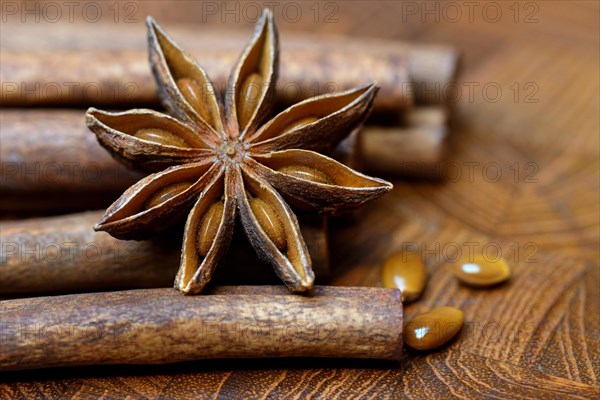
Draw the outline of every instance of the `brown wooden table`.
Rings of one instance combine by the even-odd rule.
[[[439,14],[421,14],[422,2],[338,3],[337,24],[321,24],[315,29],[386,38],[451,44],[461,49],[465,55],[453,130],[451,161],[441,166],[446,182],[396,181],[394,191],[358,214],[352,222],[338,221],[332,231],[333,245],[334,285],[380,285],[380,264],[387,253],[404,245],[424,253],[431,278],[422,300],[406,307],[407,318],[435,306],[448,305],[464,309],[467,324],[457,340],[443,350],[426,355],[407,351],[405,359],[397,363],[344,360],[240,360],[208,361],[162,366],[91,367],[1,374],[0,394],[7,399],[32,398],[69,399],[281,398],[485,398],[598,398],[600,373],[599,159],[599,86],[600,10],[598,2],[543,1],[475,3],[472,19],[462,2],[451,2],[464,13],[457,21],[453,10],[443,3],[431,2],[425,4]],[[491,290],[474,290],[458,285],[448,268],[458,250],[501,251],[514,272],[510,282]],[[189,5],[172,11],[162,19],[192,18],[187,10],[199,5]],[[140,12],[156,15],[163,6],[157,2],[141,6]],[[302,24],[282,24],[281,30],[303,30]],[[495,8],[503,12],[495,23]]]

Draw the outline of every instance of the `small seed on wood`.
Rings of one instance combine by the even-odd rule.
[[[459,261],[454,267],[454,273],[461,283],[469,286],[478,287],[487,287],[495,285],[508,280],[510,276],[510,270],[504,258],[500,258],[496,260],[490,260],[483,256],[476,256],[472,259]]]
[[[265,201],[259,198],[252,198],[250,201],[250,206],[254,214],[260,225],[270,239],[274,242],[278,249],[282,251],[286,249],[287,245],[287,242],[284,229],[274,209]]]
[[[461,310],[451,307],[441,307],[417,316],[407,323],[404,329],[404,342],[409,346],[417,350],[431,350],[439,347],[451,340],[462,328],[464,321],[464,314]]]
[[[261,96],[261,87],[263,83],[261,75],[257,73],[252,73],[245,78],[240,89],[237,108],[239,125],[240,131],[245,128],[253,114],[257,106]]]
[[[326,174],[314,168],[306,166],[300,165],[289,165],[278,169],[278,172],[293,176],[297,178],[323,184],[332,184],[333,182]]]
[[[173,146],[183,148],[191,148],[191,146],[182,138],[173,133],[163,129],[157,128],[144,128],[137,130],[134,136],[140,139],[146,140],[157,144]]]
[[[425,287],[427,279],[427,271],[420,255],[412,253],[399,252],[391,255],[385,262],[382,271],[382,282],[384,287],[391,288],[397,288],[401,290],[402,302],[407,303],[417,300],[421,295]]]
[[[190,187],[195,182],[179,182],[164,187],[159,190],[152,195],[145,203],[144,208],[149,209],[161,204],[170,199],[181,193]]]
[[[197,241],[197,247],[199,254],[203,257],[207,255],[215,239],[224,211],[224,205],[222,200],[211,205],[207,212],[205,214],[198,230]]]

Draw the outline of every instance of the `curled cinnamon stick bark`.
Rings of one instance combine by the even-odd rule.
[[[105,149],[100,146],[95,138],[86,127],[83,112],[79,110],[20,110],[0,110],[0,209],[9,210],[87,209],[104,207],[112,202],[129,186],[142,178],[144,174],[133,172],[114,160]]]
[[[26,293],[72,292],[161,287],[172,287],[179,264],[181,241],[179,233],[169,233],[148,241],[125,241],[116,239],[103,232],[95,232],[92,228],[102,215],[104,211],[95,211],[54,217],[39,218],[17,221],[0,222],[0,297]],[[266,283],[277,282],[277,278],[271,268],[258,260],[244,238],[238,238],[231,246],[229,253],[214,280],[221,283]],[[318,280],[322,282],[329,277],[329,263],[328,244],[325,219],[317,217],[310,218],[300,216],[300,226],[313,262],[313,269]]]
[[[153,105],[158,103],[156,84],[151,76],[145,51],[68,51],[47,53],[2,53],[2,63],[5,70],[0,104],[4,106],[74,106],[82,104],[93,106],[114,107],[136,105]],[[280,83],[276,89],[277,99],[284,104],[291,104],[317,95],[346,90],[376,80],[382,89],[374,102],[375,112],[396,113],[410,106],[411,98],[406,58],[393,56],[369,57],[355,57],[353,53],[333,53],[308,49],[301,54],[288,55],[282,53]],[[191,52],[197,59],[204,60],[201,64],[220,90],[224,90],[229,71],[239,55],[241,48],[233,52],[214,49]]]
[[[2,166],[0,177],[0,189],[8,191],[27,191],[34,187],[36,191],[45,191],[69,190],[76,188],[80,190],[109,192],[122,189],[124,184],[132,184],[143,176],[130,170],[115,162],[108,152],[99,145],[95,136],[91,134],[85,123],[85,116],[83,110],[46,110],[16,109],[0,111],[1,143],[0,153]]]
[[[407,126],[398,128],[371,127],[360,132],[356,141],[355,154],[351,156],[354,160],[358,159],[362,169],[375,173],[390,175],[406,175],[436,177],[440,175],[441,163],[445,155],[447,137],[448,133],[447,121],[448,117],[446,110],[442,106],[418,107],[408,113],[406,120]]]
[[[454,83],[459,56],[455,49],[445,46],[421,45],[370,39],[362,39],[334,36],[316,36],[306,35],[288,35],[282,45],[282,56],[277,96],[285,103],[291,103],[320,94],[344,90],[376,80],[381,88],[374,104],[375,113],[398,113],[412,105],[415,95],[417,103],[443,103],[446,99],[446,94]],[[156,86],[150,74],[144,40],[144,32],[140,29],[135,35],[138,41],[123,44],[120,38],[118,50],[110,48],[105,37],[96,37],[98,31],[91,31],[83,48],[87,50],[59,47],[51,50],[22,52],[23,44],[10,45],[9,39],[2,54],[2,94],[0,104],[14,106],[44,106],[51,105],[74,106],[87,105],[110,106],[157,103]],[[228,72],[245,44],[246,35],[236,32],[211,32],[168,27],[175,40],[190,51],[223,91]],[[74,35],[66,29],[62,35]],[[28,47],[36,48],[35,44],[27,43]]]
[[[399,291],[395,289],[368,288],[317,287],[307,296],[292,294],[283,286],[215,287],[209,294],[198,296],[182,296],[174,289],[150,289],[9,300],[3,301],[0,310],[2,333],[2,351],[0,355],[0,371],[104,364],[161,364],[193,360],[218,358],[293,357],[346,357],[396,360],[401,357],[403,312]]]
[[[127,169],[110,157],[107,151],[101,147],[85,125],[81,110],[0,110],[0,124],[2,131],[0,138],[0,210],[16,211],[23,210],[68,210],[73,211],[106,207],[143,175]],[[342,143],[337,152],[346,154],[340,160],[355,168],[362,163],[375,166],[374,171],[397,175],[407,172],[412,163],[426,166],[439,161],[443,152],[445,132],[444,122],[435,122],[440,119],[434,116],[425,118],[425,122],[409,122],[416,126],[407,128],[386,128],[385,132],[379,128],[364,126],[362,134],[364,151],[362,159],[356,150],[354,137]],[[438,114],[444,111],[422,112],[417,108],[409,116]],[[413,175],[419,175],[419,169],[415,167]],[[389,157],[390,148],[397,152]]]

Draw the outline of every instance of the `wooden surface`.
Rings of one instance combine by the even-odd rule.
[[[205,361],[158,367],[99,367],[2,374],[0,392],[6,399],[41,398],[173,399],[178,398],[469,398],[598,398],[600,377],[599,308],[600,299],[599,220],[599,7],[597,2],[543,1],[526,10],[523,3],[517,24],[509,3],[497,2],[504,14],[498,23],[486,22],[478,8],[471,24],[465,9],[459,22],[409,16],[402,25],[403,2],[383,2],[367,7],[359,2],[339,3],[338,23],[309,28],[361,35],[457,45],[464,53],[463,94],[456,104],[451,158],[446,182],[395,181],[395,191],[360,212],[353,220],[340,221],[332,228],[334,284],[377,286],[384,256],[402,246],[418,246],[425,255],[431,278],[422,300],[405,308],[407,318],[436,306],[450,305],[465,311],[466,325],[460,336],[444,350],[426,355],[408,352],[401,363],[307,359],[243,361]],[[449,261],[458,249],[480,251],[488,242],[500,248],[513,270],[512,280],[496,289],[481,291],[460,286],[452,276]],[[503,97],[494,102],[476,87],[471,101],[465,83],[499,84]],[[523,22],[533,9],[537,22]],[[519,87],[519,99],[514,99],[514,83]],[[177,19],[174,11],[164,17]]]

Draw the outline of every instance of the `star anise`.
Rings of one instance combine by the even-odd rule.
[[[228,248],[238,214],[249,241],[261,258],[271,263],[282,280],[292,291],[305,291],[312,287],[314,279],[310,258],[295,216],[283,197],[294,206],[324,212],[331,212],[358,206],[391,190],[391,183],[358,173],[340,163],[316,152],[328,150],[362,123],[370,111],[377,87],[373,84],[339,93],[312,98],[294,105],[265,123],[271,112],[278,68],[278,37],[271,13],[267,10],[263,14],[250,41],[231,74],[223,101],[202,68],[173,42],[152,18],[148,18],[150,62],[165,106],[176,118],[150,110],[142,109],[111,113],[90,108],[87,113],[87,123],[102,145],[120,160],[135,167],[155,172],[130,187],[107,211],[95,228],[122,239],[141,239],[188,214],[184,233],[181,262],[175,285],[183,294],[198,293],[208,283],[216,265]]]

